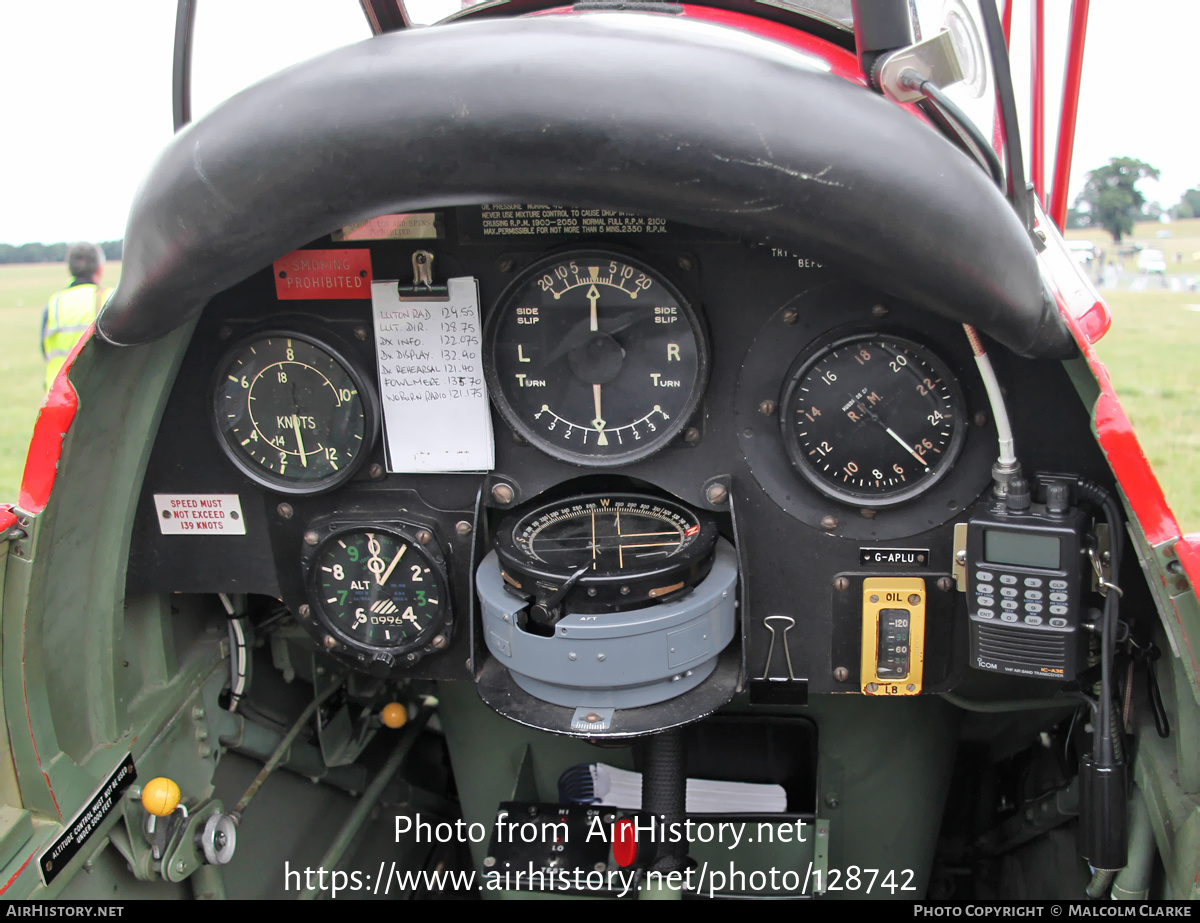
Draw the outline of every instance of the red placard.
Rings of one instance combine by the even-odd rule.
[[[370,251],[364,248],[350,249],[327,249],[297,250],[274,262],[273,267],[277,296],[281,300],[310,299],[370,299],[372,277]]]

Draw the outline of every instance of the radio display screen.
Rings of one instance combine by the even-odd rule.
[[[984,530],[984,558],[988,563],[1004,564],[1053,569],[1059,569],[1061,558],[1061,543],[1057,536],[994,530]]]

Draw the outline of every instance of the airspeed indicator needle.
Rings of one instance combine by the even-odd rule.
[[[307,467],[307,458],[303,442],[300,425],[299,414],[292,414],[292,422],[295,430],[302,466]]]

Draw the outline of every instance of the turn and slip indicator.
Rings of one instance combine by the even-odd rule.
[[[870,577],[863,581],[861,668],[861,692],[870,695],[915,695],[921,692],[923,670],[926,599],[925,580],[917,577]]]

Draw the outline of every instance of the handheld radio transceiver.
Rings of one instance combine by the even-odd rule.
[[[1070,504],[1070,486],[1062,481],[1047,484],[1045,504],[1032,503],[1028,482],[1018,478],[1010,483],[1007,499],[972,514],[967,527],[967,597],[969,620],[970,667],[987,671],[1058,680],[1072,680],[1086,665],[1088,634],[1079,624],[1087,548],[1085,541],[1088,516]]]

